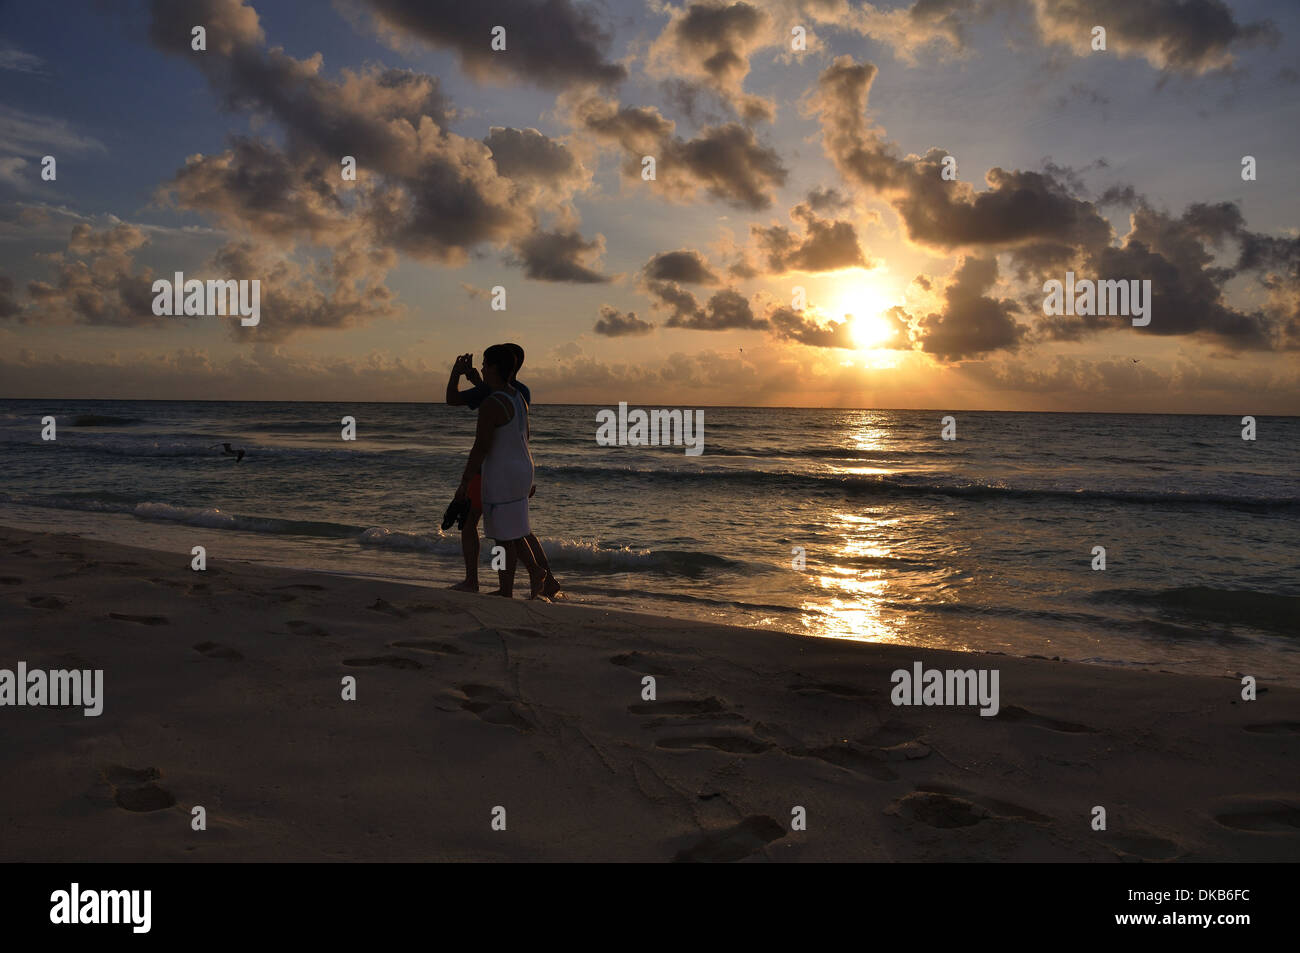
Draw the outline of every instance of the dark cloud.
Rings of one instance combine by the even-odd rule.
[[[77,223],[71,230],[66,250],[43,256],[54,268],[54,281],[29,281],[26,291],[31,307],[19,307],[16,301],[8,316],[25,323],[60,324],[80,324],[122,327],[157,326],[170,319],[153,314],[152,271],[148,269],[137,271],[132,260],[135,251],[147,244],[148,238],[138,226],[121,223],[97,232],[85,223]]]
[[[376,248],[358,239],[336,248],[328,260],[301,264],[286,257],[273,245],[246,240],[228,242],[214,254],[208,266],[210,274],[186,276],[259,280],[261,321],[257,326],[243,327],[236,321],[226,323],[231,336],[240,341],[280,342],[300,331],[344,329],[364,325],[378,318],[396,315],[401,310],[385,281],[387,272],[396,266],[396,254],[388,249]]]
[[[837,189],[818,187],[811,190],[808,194],[806,200],[807,205],[814,211],[820,213],[836,212],[846,210],[850,205],[850,199]]]
[[[694,97],[689,91],[694,85],[710,89],[733,111],[748,121],[771,120],[775,114],[774,104],[770,100],[743,92],[743,85],[750,68],[750,56],[756,50],[774,41],[769,15],[762,7],[742,1],[729,3],[718,0],[706,0],[670,10],[670,20],[649,50],[648,67],[653,74],[673,77],[677,101],[688,103],[687,114],[695,114]]]
[[[821,272],[856,267],[868,268],[872,266],[861,250],[854,225],[846,220],[831,221],[819,218],[808,205],[800,203],[791,210],[791,218],[803,225],[801,234],[783,226],[751,226],[751,234],[767,273],[780,274],[792,271]],[[762,273],[746,261],[732,268],[735,274]]]
[[[285,128],[285,146],[238,137],[222,155],[192,157],[161,194],[176,206],[216,215],[226,225],[290,247],[298,239],[353,255],[359,241],[440,263],[462,264],[479,245],[513,248],[529,277],[550,281],[606,281],[581,259],[600,246],[573,232],[572,193],[589,182],[589,174],[567,147],[535,130],[493,127],[483,142],[459,136],[445,128],[453,113],[433,76],[375,66],[341,72],[336,80],[323,75],[320,55],[298,61],[279,48],[268,49],[255,11],[236,0],[203,0],[183,10],[163,0],[154,0],[151,36],[156,45],[196,62],[226,107],[263,114]],[[493,12],[521,24],[541,14],[551,22],[525,51],[527,33],[517,31],[509,56],[531,63],[570,27],[586,29],[591,23],[559,0],[491,7]],[[188,39],[192,22],[208,24],[209,51],[190,57]],[[462,26],[488,14],[469,7],[445,21]],[[343,155],[356,159],[356,181],[344,181],[340,173]],[[544,231],[542,217],[564,220],[566,230]],[[571,50],[579,76],[583,48]]]
[[[380,27],[405,37],[412,35],[434,47],[455,50],[467,72],[480,80],[497,81],[505,73],[552,89],[594,83],[605,85],[618,83],[627,76],[625,68],[607,57],[610,34],[601,26],[588,5],[570,0],[494,0],[490,3],[462,2],[448,3],[423,0],[364,0]],[[506,51],[491,50],[492,29],[498,25],[506,29]]]
[[[652,257],[644,267],[643,271],[646,278],[652,281],[689,283],[710,285],[718,283],[719,279],[710,269],[706,260],[696,250],[683,250],[660,253]]]
[[[608,282],[610,278],[589,267],[585,260],[602,257],[604,250],[603,235],[589,241],[573,230],[539,231],[523,238],[514,245],[515,255],[511,260],[524,268],[526,277],[534,280],[550,282],[599,283]]]
[[[1011,317],[1020,310],[1019,305],[1011,299],[994,299],[986,294],[998,280],[996,259],[967,256],[960,260],[943,293],[945,304],[942,311],[914,317],[899,308],[891,309],[893,320],[907,322],[912,337],[923,350],[945,360],[959,360],[1001,349],[1017,349],[1026,330]]]
[[[492,127],[484,142],[491,151],[493,161],[501,175],[514,180],[535,180],[542,183],[552,183],[581,177],[584,170],[581,164],[567,147],[534,129],[517,129],[505,127]]]
[[[610,305],[602,305],[600,309],[600,316],[594,327],[595,333],[609,337],[638,336],[646,335],[652,332],[654,328],[653,324],[639,319],[634,312],[621,312]]]
[[[754,315],[747,298],[733,289],[724,289],[713,294],[705,305],[701,306],[693,294],[672,282],[648,281],[645,286],[659,308],[670,312],[665,327],[715,331],[746,328],[756,329],[769,327],[765,320]]]
[[[1045,42],[1061,44],[1083,55],[1091,55],[1090,36],[1094,25],[1105,26],[1108,53],[1145,58],[1155,69],[1193,75],[1233,65],[1235,50],[1261,43],[1275,43],[1280,33],[1270,21],[1239,24],[1232,10],[1221,0],[1144,0],[1140,4],[1127,0],[1029,0],[1039,33]]]
[[[1091,203],[1073,197],[1066,186],[1046,173],[990,169],[984,178],[989,188],[978,192],[967,181],[945,181],[941,175],[946,150],[932,147],[925,156],[900,156],[897,149],[866,123],[865,112],[877,68],[842,55],[822,73],[809,103],[821,121],[825,151],[847,181],[888,200],[902,219],[911,241],[945,251],[966,247],[1011,246],[1049,241],[1079,246],[1108,242],[1112,229]]]
[[[266,236],[289,240],[300,234],[312,241],[335,234],[340,230],[352,230],[339,188],[332,183],[340,178],[336,168],[326,168],[323,160],[314,155],[300,155],[295,159],[268,142],[234,136],[229,150],[216,156],[192,155],[160,193],[165,201],[178,207],[206,211],[228,227],[244,227]]]
[[[671,201],[690,201],[700,190],[735,207],[759,210],[771,206],[773,191],[785,183],[788,173],[775,149],[762,145],[751,128],[734,122],[705,128],[688,141],[674,135],[675,124],[650,107],[624,107],[597,97],[588,97],[576,105],[572,116],[579,127],[605,141],[620,146],[624,152],[623,174],[630,179],[641,181],[643,156],[656,158],[656,190]]]
[[[783,306],[772,309],[767,316],[774,332],[780,337],[797,341],[808,346],[827,348],[856,349],[857,345],[853,340],[850,325],[847,321],[830,321],[824,326],[787,307]]]
[[[1151,281],[1151,321],[1141,332],[1162,336],[1199,334],[1231,350],[1287,347],[1288,289],[1300,290],[1300,241],[1250,233],[1235,203],[1193,203],[1179,217],[1151,208],[1143,201],[1131,216],[1131,229],[1120,246],[1103,245],[1092,248],[1069,265],[1078,278]],[[1051,339],[1074,340],[1098,331],[1132,326],[1128,316],[1053,316],[1042,319],[1041,331]],[[1256,311],[1241,311],[1227,304],[1224,287],[1233,277],[1253,273],[1269,293],[1270,307]],[[1219,263],[1219,256],[1238,248],[1235,263]],[[1052,277],[1063,280],[1063,272]]]

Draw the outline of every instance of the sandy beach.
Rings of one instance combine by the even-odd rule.
[[[1258,701],[1242,702],[1238,680],[1128,671],[1045,660],[913,650],[514,600],[212,560],[204,573],[190,570],[188,553],[163,553],[85,539],[4,529],[0,531],[0,669],[103,669],[103,713],[89,718],[78,708],[3,707],[2,860],[369,860],[658,861],[685,860],[1295,860],[1300,857],[1300,691],[1262,684]],[[1000,714],[983,718],[975,707],[895,707],[890,700],[892,670],[926,667],[996,669],[1000,674]],[[190,829],[195,805],[206,809],[207,830]],[[1091,829],[1092,809],[1106,808],[1107,830]],[[656,701],[641,699],[645,675],[656,678]],[[341,698],[344,676],[356,678],[356,701]],[[806,830],[791,829],[796,806],[806,809]],[[492,829],[495,808],[505,808],[505,830]]]

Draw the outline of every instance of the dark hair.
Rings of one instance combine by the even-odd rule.
[[[525,355],[523,349],[519,345],[512,343],[507,343],[502,346],[511,350],[515,357],[516,361],[514,373],[516,376],[523,364]]]
[[[483,354],[483,363],[494,367],[501,376],[504,381],[509,382],[516,370],[516,356],[509,346],[499,344],[488,347]]]

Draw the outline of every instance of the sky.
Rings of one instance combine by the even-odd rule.
[[[528,354],[521,376],[541,403],[917,408],[1300,415],[1300,41],[1300,4],[1256,0],[939,0],[873,4],[834,0],[663,3],[626,0],[336,0],[332,3],[225,0],[0,4],[0,396],[30,398],[440,401],[454,356],[513,340]],[[259,323],[219,314],[156,314],[154,281],[189,278],[259,282]],[[1068,276],[1149,290],[1148,315],[1048,313],[1046,288]]]

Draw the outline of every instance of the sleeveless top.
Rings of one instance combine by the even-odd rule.
[[[513,502],[527,499],[534,481],[534,464],[529,447],[527,433],[527,406],[519,394],[496,391],[490,397],[514,408],[513,417],[497,427],[490,447],[482,465],[482,500],[485,504]]]

